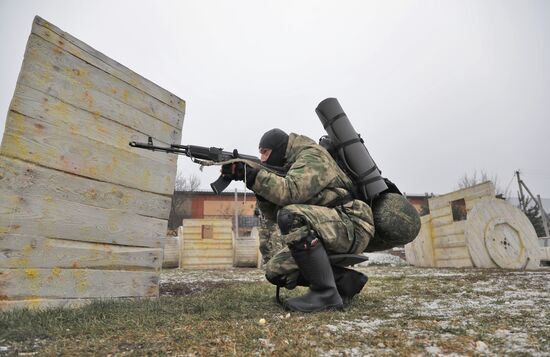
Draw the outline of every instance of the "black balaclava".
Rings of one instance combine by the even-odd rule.
[[[268,131],[263,135],[260,141],[259,146],[260,149],[265,148],[273,149],[266,163],[270,165],[283,167],[285,155],[288,143],[289,137],[283,130],[276,128]]]

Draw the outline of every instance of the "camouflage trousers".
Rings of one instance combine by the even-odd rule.
[[[284,208],[303,218],[321,239],[328,254],[342,254],[346,253],[361,254],[365,249],[374,234],[373,218],[371,208],[361,200],[355,200],[337,208],[331,208],[302,204],[294,204],[286,206]],[[267,219],[260,228],[260,250],[264,260],[267,278],[271,281],[283,281],[286,288],[293,289],[297,285],[299,273],[298,267],[295,262],[287,245],[300,240],[310,234],[309,227],[305,226],[292,229],[287,235],[281,235],[276,223]]]

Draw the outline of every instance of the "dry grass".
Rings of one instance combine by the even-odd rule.
[[[550,356],[550,331],[548,324],[550,309],[550,275],[548,271],[518,272],[495,270],[442,270],[387,266],[361,268],[371,277],[367,287],[348,309],[342,312],[328,312],[310,315],[293,313],[289,316],[274,303],[274,287],[264,282],[262,271],[254,269],[239,269],[224,271],[164,271],[161,281],[162,298],[152,301],[99,302],[76,310],[22,311],[0,314],[0,354],[15,355],[33,353],[40,355],[106,355],[261,356],[267,355],[286,356],[439,355],[509,355]],[[287,293],[294,295],[304,292],[298,289]],[[266,324],[260,324],[259,319],[266,319]]]

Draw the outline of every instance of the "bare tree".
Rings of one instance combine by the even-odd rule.
[[[174,191],[172,198],[171,207],[168,224],[169,232],[174,233],[178,226],[180,226],[183,219],[190,217],[191,213],[189,208],[191,204],[187,204],[190,198],[199,188],[201,183],[199,178],[197,175],[193,174],[186,176],[179,170],[176,176]]]
[[[486,181],[491,181],[495,187],[496,191],[496,196],[499,198],[505,199],[509,194],[508,190],[503,190],[499,184],[499,180],[497,175],[491,176],[485,171],[481,169],[480,175],[476,169],[472,175],[465,174],[458,180],[458,189],[462,189],[467,188]]]
[[[175,191],[182,191],[193,192],[197,190],[200,186],[200,180],[198,176],[194,174],[192,174],[187,177],[184,176],[183,172],[178,171],[176,176],[175,183]]]

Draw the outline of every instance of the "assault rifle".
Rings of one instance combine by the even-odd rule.
[[[143,143],[132,141],[128,143],[132,147],[175,154],[188,156],[195,163],[205,166],[211,165],[214,163],[219,163],[239,159],[243,161],[248,161],[256,166],[260,166],[274,172],[279,175],[284,176],[287,172],[282,168],[269,165],[261,162],[258,157],[240,154],[235,148],[232,152],[223,151],[223,148],[197,146],[191,145],[182,145],[172,144],[168,147],[157,146],[153,144],[153,140],[150,136],[147,143]],[[224,191],[233,179],[220,175],[216,181],[210,184],[213,191],[218,194]]]

